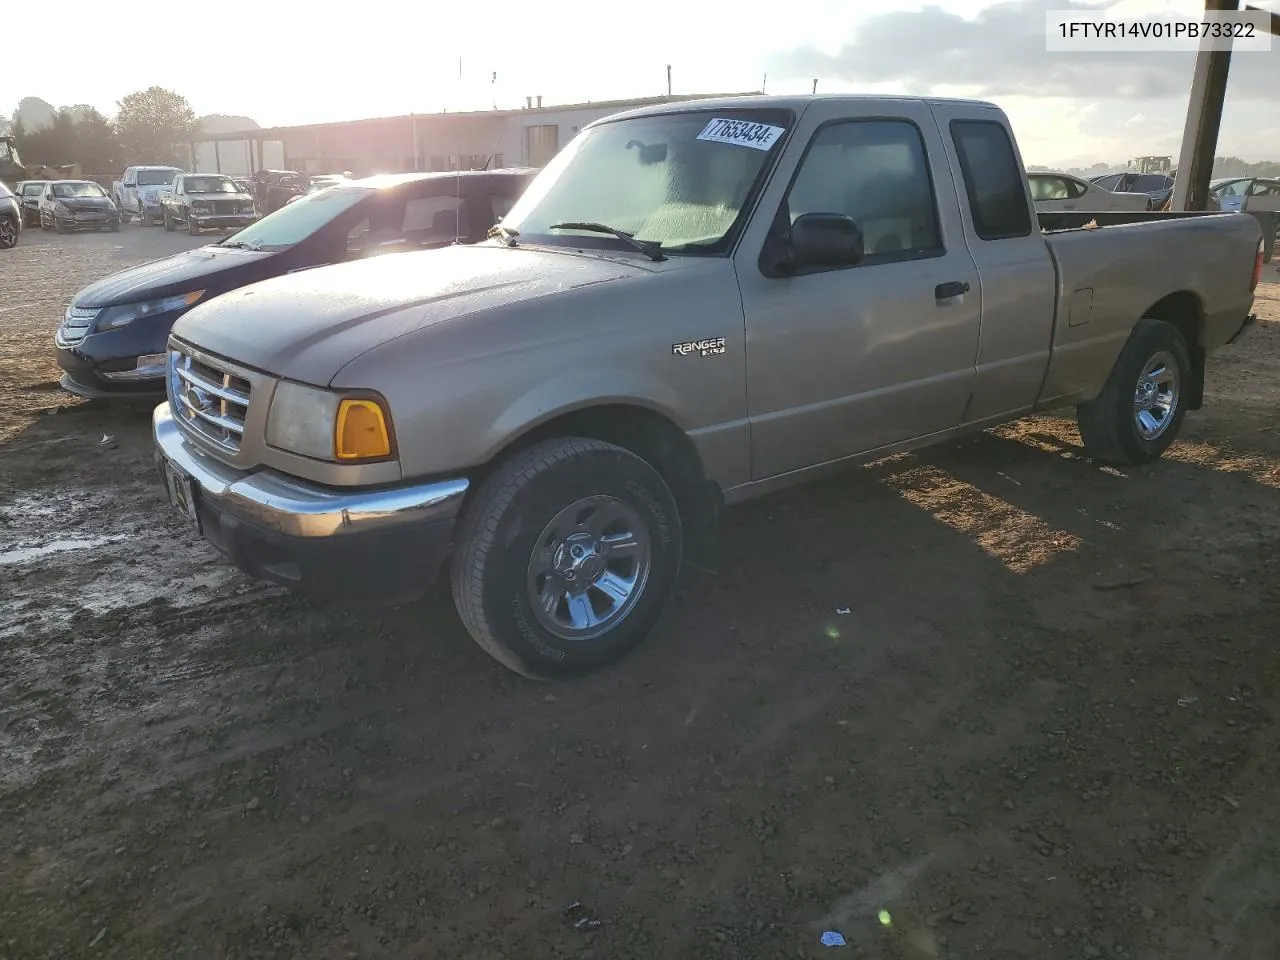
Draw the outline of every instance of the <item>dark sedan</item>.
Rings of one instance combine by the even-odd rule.
[[[118,232],[120,225],[120,214],[114,203],[101,186],[91,181],[65,180],[48,182],[45,186],[38,207],[41,229],[55,229],[59,234],[84,229],[107,229]]]
[[[520,169],[472,172],[388,175],[350,181],[301,198],[216,244],[204,246],[113,274],[81,290],[71,302],[55,338],[63,388],[73,393],[94,398],[152,397],[163,393],[166,341],[174,321],[196,303],[274,276],[377,254],[478,242],[518,198],[537,171]]]

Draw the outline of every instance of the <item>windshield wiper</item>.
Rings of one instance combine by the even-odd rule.
[[[487,237],[492,239],[496,237],[502,239],[507,246],[512,247],[517,246],[515,239],[519,234],[518,231],[504,227],[499,222],[491,226],[487,232]]]
[[[656,262],[661,262],[668,258],[661,252],[661,244],[655,241],[644,241],[638,240],[631,234],[604,224],[595,222],[564,222],[552,225],[547,229],[567,229],[610,234],[626,243],[634,249]]]
[[[262,250],[262,244],[258,241],[248,242],[227,239],[216,244],[229,248],[247,249],[257,251]]]

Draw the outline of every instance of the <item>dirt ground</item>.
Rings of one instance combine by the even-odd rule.
[[[689,574],[661,633],[619,666],[579,682],[539,686],[503,670],[469,640],[444,601],[396,609],[315,608],[231,572],[172,515],[151,469],[148,412],[84,404],[58,392],[50,339],[69,296],[97,276],[196,242],[132,226],[119,235],[56,237],[29,231],[0,261],[0,959],[25,958],[692,958],[1267,958],[1280,955],[1280,271],[1270,264],[1258,298],[1259,328],[1211,363],[1207,401],[1164,463],[1127,472],[1083,460],[1073,423],[1047,416],[918,456],[894,458],[730,513],[723,574]],[[823,947],[823,931],[842,933],[846,947]]]

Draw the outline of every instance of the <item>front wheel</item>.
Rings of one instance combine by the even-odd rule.
[[[163,225],[166,232],[174,232],[175,228],[175,223],[171,215],[168,210],[164,210],[162,215],[163,219]]]
[[[1186,413],[1185,393],[1192,376],[1189,348],[1180,331],[1170,324],[1148,317],[1140,320],[1133,330],[1100,394],[1095,398],[1077,407],[1078,424],[1086,453],[1096,460],[1118,464],[1142,464],[1159,458],[1176,438]]]
[[[559,438],[543,442],[513,456],[482,484],[462,519],[451,571],[454,602],[465,627],[484,650],[509,668],[534,679],[559,679],[588,673],[622,657],[652,631],[673,591],[681,560],[682,530],[676,503],[665,481],[648,463],[623,448],[588,438]]]
[[[201,232],[198,224],[194,219],[189,210],[186,215],[186,223],[187,233],[191,236],[198,236]]]
[[[0,218],[0,249],[11,249],[17,246],[18,239],[18,232],[17,221],[6,216]]]

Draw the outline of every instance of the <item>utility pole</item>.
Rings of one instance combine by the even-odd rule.
[[[761,91],[762,95],[763,94],[767,93],[767,72],[763,76]]]
[[[667,95],[669,98],[672,94],[672,67],[669,63],[666,67],[667,79]]]
[[[812,85],[811,94],[816,95],[816,88],[819,80],[815,77],[812,81]]]

